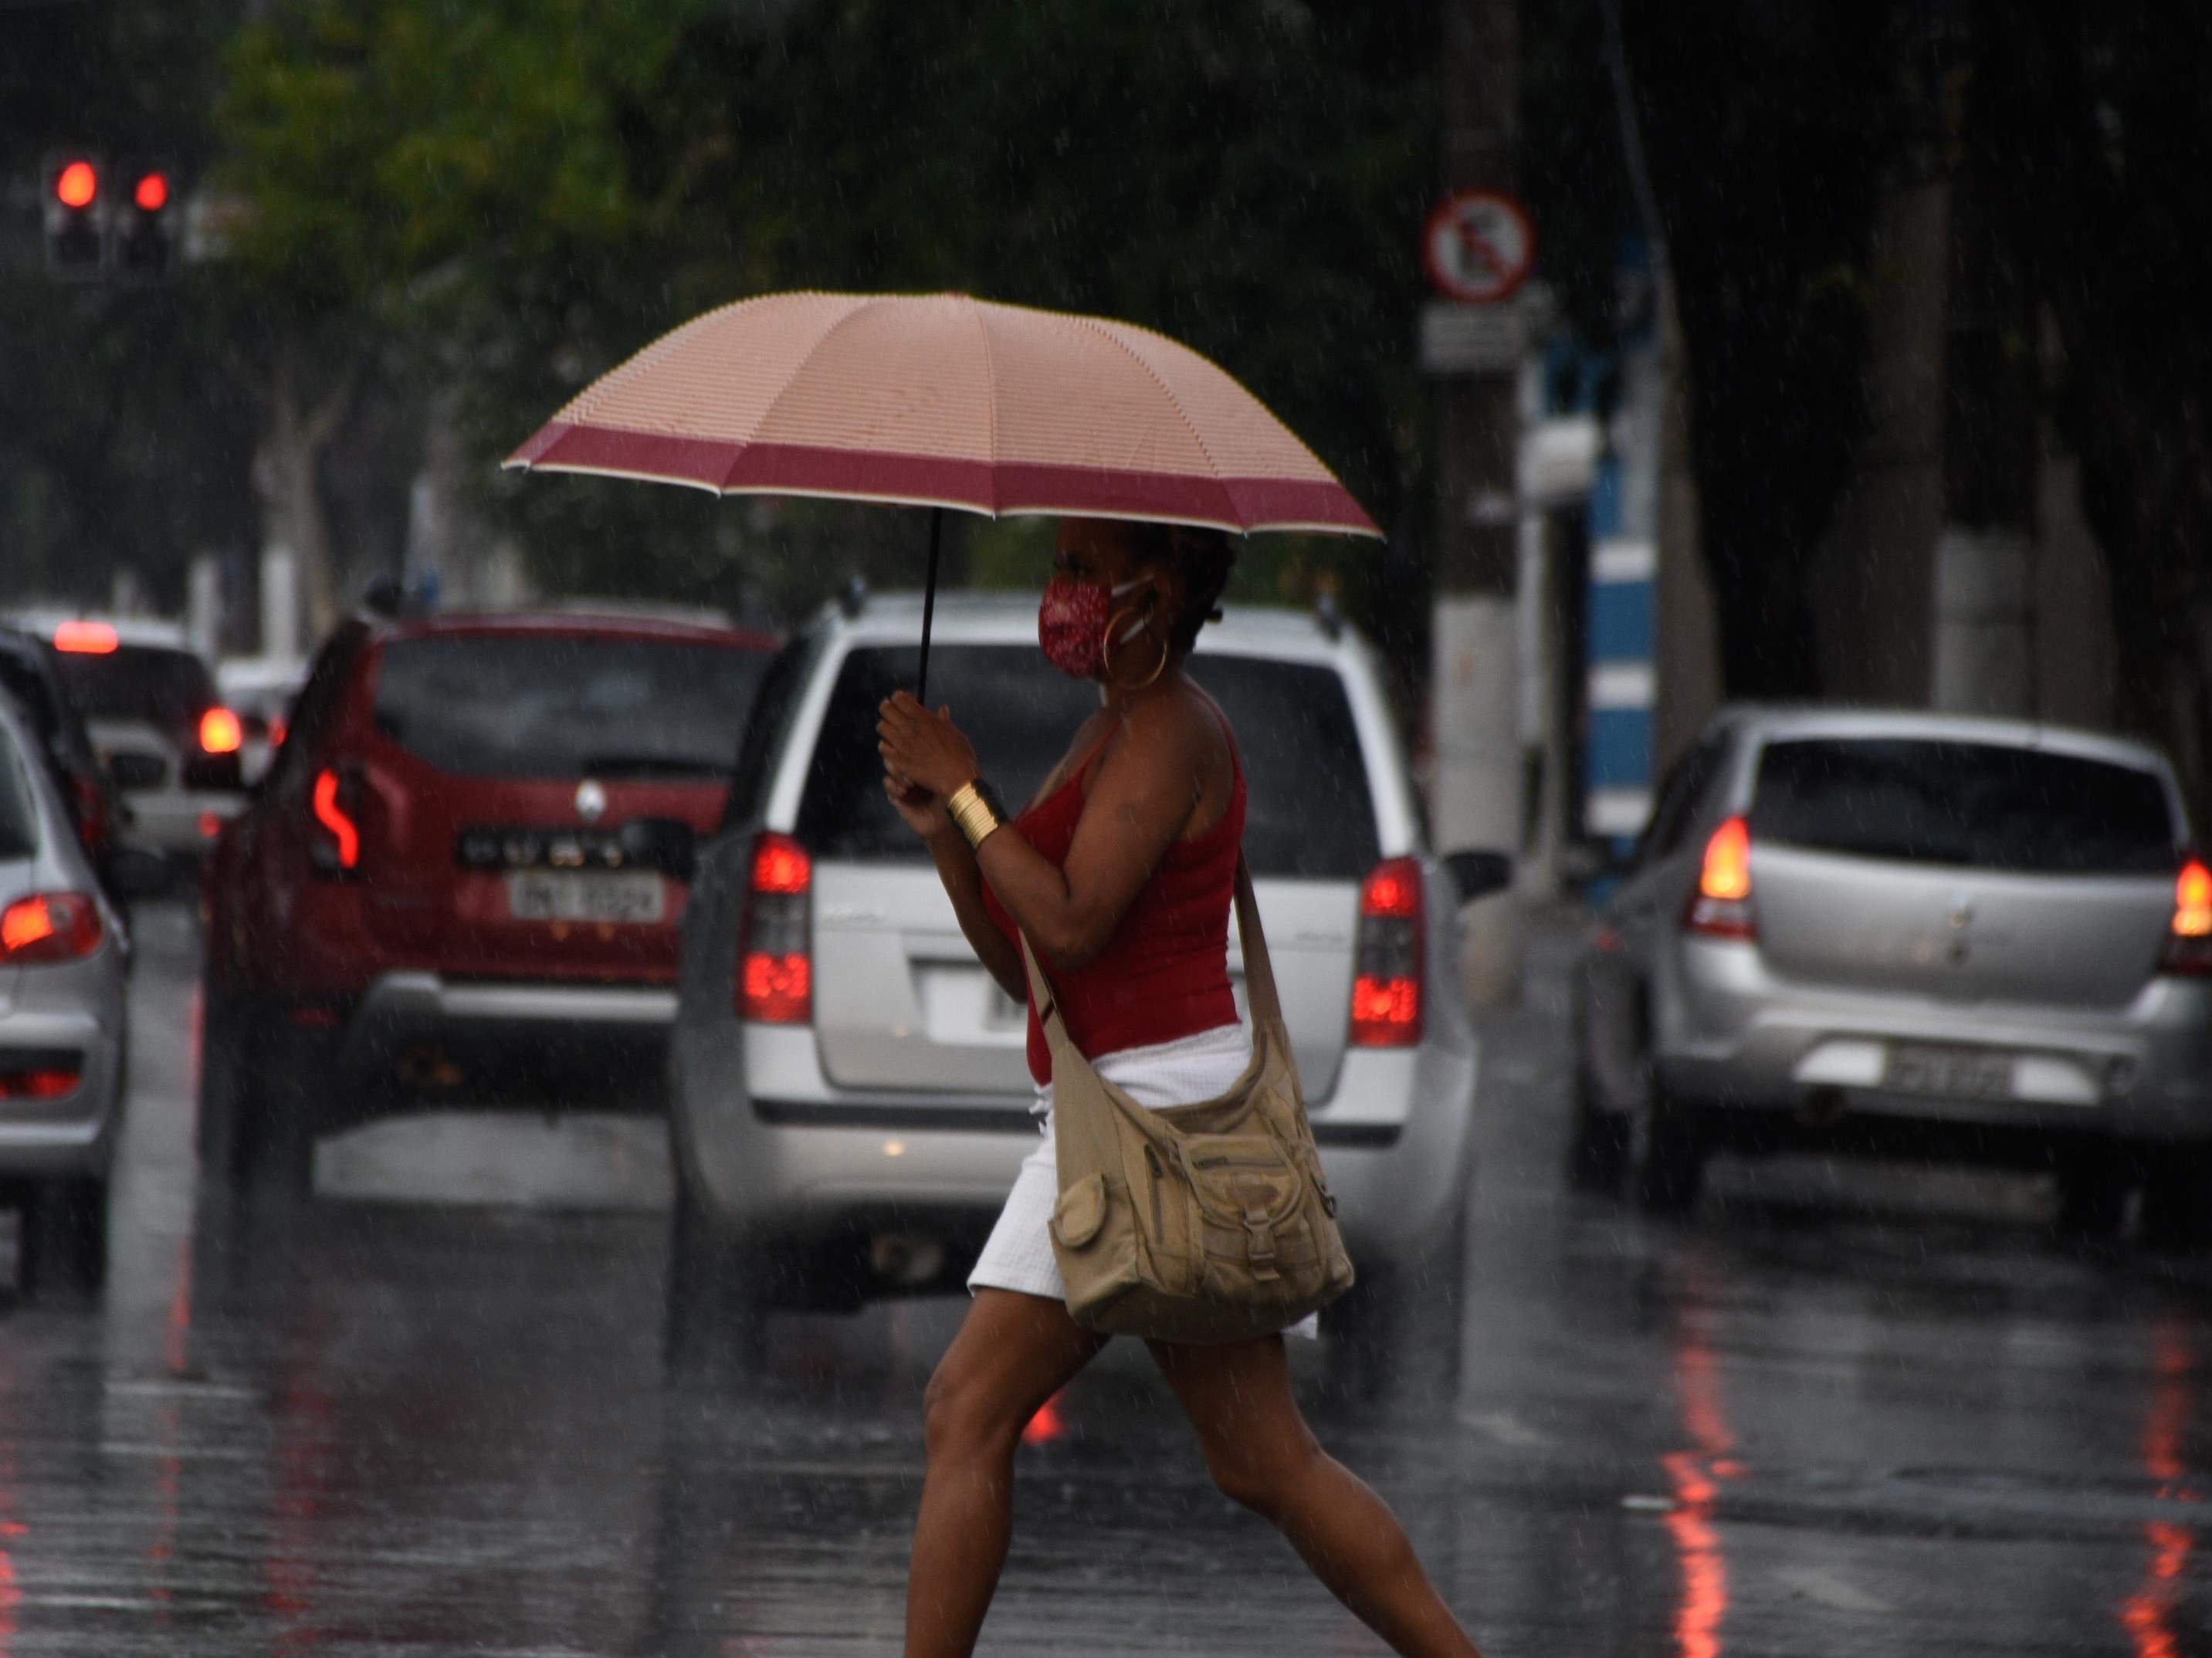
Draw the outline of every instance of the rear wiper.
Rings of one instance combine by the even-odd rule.
[[[586,774],[602,775],[726,778],[731,771],[727,765],[696,757],[650,755],[611,754],[585,756],[580,768]]]

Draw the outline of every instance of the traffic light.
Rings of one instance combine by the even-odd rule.
[[[118,274],[129,279],[154,280],[168,275],[175,262],[175,191],[173,170],[163,163],[140,161],[125,165],[116,174],[122,191],[115,210],[113,261]]]
[[[106,205],[103,199],[107,182],[101,159],[84,152],[62,152],[48,155],[44,167],[42,200],[46,264],[50,275],[66,280],[95,280],[103,274],[106,262]]]

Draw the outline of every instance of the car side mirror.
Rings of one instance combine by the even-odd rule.
[[[127,900],[152,899],[164,896],[169,888],[171,871],[163,856],[143,848],[125,847],[111,849],[104,860],[104,880],[112,897]]]
[[[1492,850],[1464,850],[1446,854],[1442,861],[1456,884],[1461,902],[1464,904],[1510,887],[1514,874],[1511,857],[1507,853]]]
[[[696,866],[696,834],[686,821],[672,817],[642,817],[626,823],[619,832],[620,845],[627,860],[656,870],[687,884],[692,878]]]

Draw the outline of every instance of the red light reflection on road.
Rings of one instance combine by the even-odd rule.
[[[28,1528],[15,1517],[16,1471],[12,1447],[4,1436],[12,1428],[14,1412],[0,1410],[0,1658],[9,1658],[14,1651],[17,1625],[16,1612],[22,1598],[13,1556],[13,1544],[26,1534]],[[11,1402],[13,1375],[0,1371],[0,1405]]]
[[[1065,1436],[1067,1430],[1057,1406],[1061,1394],[1055,1393],[1033,1416],[1021,1433],[1021,1442],[1029,1445],[1048,1443]]]
[[[2157,1485],[2160,1499],[2195,1502],[2201,1495],[2186,1483],[2188,1470],[2181,1456],[2182,1439],[2192,1414],[2194,1359],[2183,1324],[2168,1315],[2154,1327],[2152,1385],[2142,1443],[2144,1467]],[[2185,1567],[2195,1547],[2192,1529],[2172,1521],[2151,1521],[2143,1528],[2152,1555],[2141,1588],[2121,1606],[2118,1619],[2131,1637],[2136,1658],[2181,1658],[2182,1649],[2170,1620]]]
[[[1735,1445],[1723,1412],[1717,1363],[1705,1332],[1685,1326],[1680,1329],[1674,1354],[1674,1382],[1684,1423],[1695,1448],[1667,1455],[1661,1462],[1673,1486],[1675,1505],[1665,1519],[1681,1565],[1683,1587],[1674,1623],[1675,1642],[1682,1658],[1720,1658],[1721,1631],[1729,1602],[1726,1561],[1713,1521],[1723,1480],[1740,1476],[1742,1468],[1730,1455]]]

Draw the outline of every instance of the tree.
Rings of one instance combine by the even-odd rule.
[[[459,10],[432,0],[294,0],[245,32],[233,54],[225,179],[250,210],[235,241],[237,267],[283,327],[312,331],[343,319],[405,347],[414,373],[460,388],[458,412],[480,474],[592,375],[709,305],[784,286],[954,288],[1024,302],[1105,311],[1158,326],[1212,353],[1269,399],[1389,521],[1419,446],[1410,344],[1420,294],[1413,231],[1429,197],[1428,16],[1414,0],[1326,10],[1269,0],[1103,6],[1071,0],[836,0],[750,9],[705,3],[495,3]],[[818,513],[757,515],[616,483],[539,479],[487,491],[541,562],[601,588],[787,544]],[[1364,551],[1344,562],[1355,597],[1425,598],[1409,571]]]
[[[1807,586],[1808,567],[1850,471],[1863,413],[1860,395],[1866,252],[1876,190],[1893,133],[1890,88],[1896,64],[1889,6],[1820,0],[1780,7],[1761,0],[1681,0],[1677,5],[1625,7],[1628,41],[1688,357],[1691,440],[1699,491],[1701,544],[1716,597],[1724,687],[1729,696],[1804,697],[1820,691]]]
[[[2212,199],[2203,188],[2203,159],[2212,151],[2212,106],[2203,94],[2203,65],[2212,62],[2212,12],[2184,0],[2033,0],[1996,11],[1972,70],[2004,124],[2004,232],[2055,324],[2064,353],[2056,404],[2063,434],[2081,461],[2082,506],[2108,564],[2119,647],[2121,724],[2160,742],[2177,761],[2203,823],[2212,808],[2212,322],[2206,314],[2206,247],[2212,247]]]

